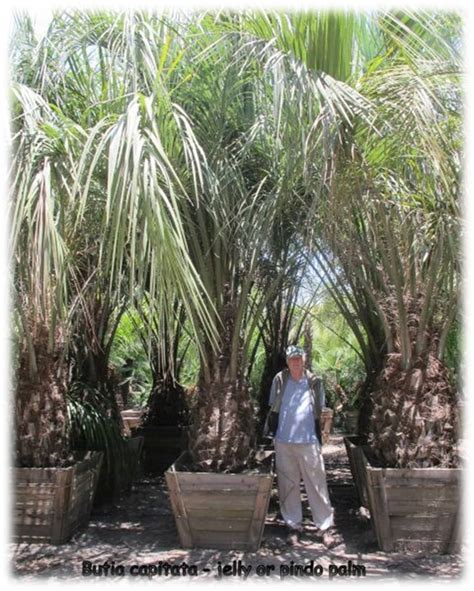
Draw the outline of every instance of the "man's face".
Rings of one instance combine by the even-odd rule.
[[[287,364],[289,369],[292,374],[297,374],[301,372],[302,372],[304,365],[304,360],[302,356],[295,356],[288,359],[287,360]]]

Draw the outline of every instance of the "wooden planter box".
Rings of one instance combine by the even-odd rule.
[[[334,411],[328,407],[322,409],[321,414],[321,425],[322,443],[326,445],[329,441],[330,435],[332,428],[334,415]]]
[[[383,551],[413,551],[450,553],[458,550],[460,546],[459,517],[460,503],[461,469],[422,468],[406,469],[372,468],[364,453],[368,499],[371,518],[379,546]]]
[[[140,427],[132,431],[134,436],[144,436],[143,453],[143,465],[145,472],[160,473],[164,473],[187,447],[187,431],[185,427],[166,426],[161,427]]]
[[[88,523],[103,457],[103,452],[85,452],[77,454],[78,462],[69,468],[14,468],[14,524],[13,539],[18,542],[61,544],[67,542],[78,528]]]
[[[357,436],[351,437],[343,437],[347,455],[349,460],[350,468],[356,491],[358,503],[367,508],[369,507],[368,501],[366,477],[366,461],[364,456],[364,452],[370,449],[368,445],[362,445],[362,438]]]
[[[360,411],[358,410],[348,410],[344,412],[344,428],[347,434],[358,434],[359,430],[358,427],[358,423]]]
[[[250,474],[227,474],[180,471],[180,465],[189,457],[188,452],[184,452],[177,461],[166,471],[165,475],[171,503],[182,547],[213,548],[218,549],[255,551],[260,547],[273,481],[273,452],[265,452],[264,471]]]
[[[132,432],[132,429],[135,429],[139,427],[141,423],[144,410],[140,409],[130,409],[128,410],[121,411],[121,415],[125,433],[126,435],[130,436]]]

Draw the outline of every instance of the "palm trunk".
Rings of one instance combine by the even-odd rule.
[[[16,399],[15,417],[16,427],[16,466],[21,467],[56,467],[64,464],[70,450],[69,427],[66,398],[66,385],[56,353],[48,351],[48,330],[43,327],[33,339],[36,367],[36,372],[33,377],[30,373],[29,352],[24,348],[20,353]]]
[[[459,410],[456,392],[452,386],[447,369],[436,356],[439,338],[434,328],[425,332],[425,348],[418,356],[415,352],[417,344],[416,336],[423,307],[423,299],[420,294],[417,298],[407,298],[405,307],[409,321],[407,329],[412,345],[411,355],[412,365],[407,368],[401,339],[393,339],[399,344],[396,351],[385,356],[383,368],[377,378],[372,396],[373,411],[370,419],[369,434],[369,441],[375,448],[388,466],[400,468],[425,467],[435,466],[442,467],[456,467],[459,461],[457,449],[459,430]],[[397,318],[394,312],[391,324],[396,331]]]
[[[442,467],[454,467],[458,465],[457,443],[459,419],[459,413],[455,393],[449,382],[446,369],[436,357],[430,354],[426,360],[417,359],[413,368],[406,370],[403,366],[401,354],[387,355],[385,367],[377,382],[377,388],[373,396],[374,411],[371,418],[371,436],[369,440],[382,456],[387,465],[400,468],[425,467],[435,466]]]
[[[234,331],[238,309],[227,284],[224,293],[224,303],[221,314],[223,329],[218,352],[207,345],[204,349],[205,353],[201,359],[201,369],[197,392],[197,399],[193,409],[193,417],[190,430],[190,452],[197,467],[204,471],[241,471],[250,459],[252,450],[255,445],[254,411],[246,378],[246,364],[243,353],[242,338],[236,345]]]
[[[245,381],[241,378],[232,382],[225,378],[201,383],[197,390],[197,399],[194,411],[194,416],[190,432],[190,451],[197,466],[204,471],[215,471],[219,472],[228,471],[237,472],[244,468],[251,455],[251,451],[255,443],[255,435],[253,411],[249,389]]]

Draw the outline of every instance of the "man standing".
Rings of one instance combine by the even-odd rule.
[[[304,368],[304,350],[296,346],[289,346],[286,351],[286,359],[288,368],[277,374],[272,383],[269,403],[271,407],[266,426],[267,434],[274,437],[275,443],[277,478],[281,512],[288,529],[287,543],[296,544],[303,529],[302,507],[299,482],[303,479],[314,523],[323,533],[323,541],[329,548],[336,543],[332,529],[334,519],[327,486],[325,470],[321,447],[320,414],[325,402],[325,396],[322,381]]]

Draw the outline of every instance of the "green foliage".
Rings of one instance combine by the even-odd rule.
[[[118,474],[129,468],[124,440],[118,422],[110,417],[104,412],[103,403],[103,393],[95,389],[88,388],[84,385],[77,382],[69,388],[67,403],[68,412],[71,428],[71,437],[72,449],[85,450],[96,450],[104,452],[104,466],[103,470],[106,482],[110,485],[118,478]]]
[[[259,332],[256,330],[251,340],[250,349],[254,353],[254,357],[252,360],[249,376],[248,376],[250,392],[255,401],[257,400],[265,365],[266,357],[265,349],[262,341],[259,337]]]
[[[186,389],[193,386],[198,382],[199,368],[199,351],[195,342],[187,334],[183,334],[181,337],[178,350],[178,359],[180,363],[179,381]]]
[[[313,307],[311,312],[313,335],[313,370],[323,378],[326,392],[326,405],[333,408],[340,399],[337,394],[336,386],[340,386],[348,396],[350,406],[357,406],[358,387],[365,376],[365,370],[364,365],[357,342],[347,322],[334,303],[330,298],[326,298],[321,304]]]
[[[136,310],[130,309],[121,318],[116,332],[111,350],[110,360],[121,374],[127,364],[132,367],[131,376],[123,374],[123,379],[130,379],[130,402],[131,406],[144,406],[151,390],[152,386],[152,379],[149,358],[143,342],[137,330],[137,325],[139,326],[141,322],[140,317]]]

